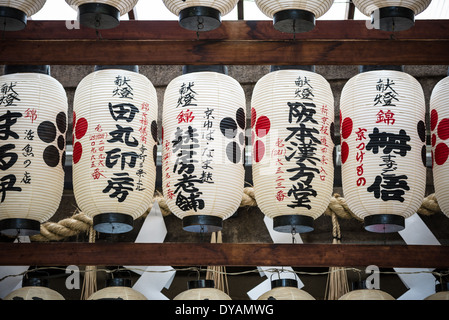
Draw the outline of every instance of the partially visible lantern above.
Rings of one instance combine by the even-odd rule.
[[[155,187],[157,146],[157,98],[155,88],[146,77],[138,73],[137,66],[129,68],[125,66],[97,66],[95,71],[84,78],[79,84],[76,90],[74,100],[73,125],[73,187],[77,204],[82,211],[93,218],[94,227],[98,232],[113,233],[121,233],[129,231],[133,228],[133,220],[141,216],[151,205]]]
[[[162,184],[164,197],[169,208],[175,215],[182,219],[184,230],[194,232],[213,232],[221,230],[223,221],[235,213],[241,202],[244,184],[245,110],[245,96],[242,88],[236,80],[221,72],[203,71],[203,67],[185,67],[184,74],[172,80],[166,88],[163,105],[162,124]]]
[[[386,292],[378,289],[357,289],[359,290],[354,290],[347,293],[340,297],[338,300],[395,300],[393,296],[392,296]]]
[[[437,83],[433,90],[430,100],[430,115],[431,137],[433,168],[432,166],[435,192],[439,207],[444,214],[449,217],[449,186],[448,182],[449,174],[449,161],[447,161],[449,156],[449,98],[449,76],[448,76]]]
[[[426,180],[426,141],[425,118],[425,102],[422,87],[416,79],[394,67],[387,71],[387,66],[379,66],[370,71],[360,73],[349,80],[342,90],[340,108],[342,179],[343,192],[349,209],[357,216],[364,220],[366,230],[374,232],[396,232],[405,228],[405,218],[414,214],[421,205],[425,190]]]
[[[27,24],[27,19],[42,9],[46,2],[46,0],[0,0],[0,25],[2,31],[16,31],[21,30],[25,28]]]
[[[50,66],[6,66],[4,75],[0,77],[0,138],[2,142],[0,146],[0,231],[6,235],[17,236],[31,236],[40,232],[40,223],[44,222],[51,218],[57,210],[63,194],[68,102],[65,90],[59,82],[50,76]]]
[[[40,300],[66,300],[61,294],[54,290],[48,287],[48,280],[34,277],[24,278],[22,282],[22,287],[8,294],[3,300],[31,300],[35,301]]]
[[[139,0],[66,0],[67,4],[78,10],[78,20],[84,26],[96,29],[109,29],[117,27],[120,23],[120,17],[132,10]]]
[[[252,144],[252,161],[254,190],[257,203],[262,212],[273,220],[274,231],[297,233],[308,232],[314,230],[313,223],[326,209],[332,196],[334,176],[333,156],[334,144],[334,99],[330,85],[320,74],[304,70],[287,69],[270,72],[257,82],[252,95],[251,108]]]
[[[90,300],[147,300],[146,296],[136,290],[132,289],[131,284],[131,280],[126,278],[113,278],[107,280],[106,287],[100,290],[95,292],[87,298]]]
[[[194,281],[188,281],[188,290],[181,293],[175,296],[173,300],[232,300],[227,294],[222,291],[218,289],[214,288],[214,280],[198,280]]]
[[[238,0],[163,0],[164,4],[171,12],[179,17],[179,24],[186,29],[199,32],[213,30],[217,28],[221,25],[221,17],[229,13],[237,4]]]
[[[298,284],[297,280],[291,279],[279,279],[271,281],[271,290],[261,295],[257,300],[315,300],[315,298],[311,295],[305,291],[298,288]]]
[[[364,14],[369,17],[371,17],[371,23],[375,29],[378,29],[386,31],[404,31],[414,26],[416,16],[427,8],[431,2],[431,0],[406,0],[408,1],[400,0],[353,0],[354,5]]]
[[[335,0],[280,0],[276,1],[270,0],[254,0],[259,9],[267,16],[273,19],[274,28],[279,31],[289,33],[298,33],[310,31],[314,29],[316,19],[325,14],[331,7],[334,1]]]

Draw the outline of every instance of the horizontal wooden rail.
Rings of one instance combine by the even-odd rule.
[[[374,265],[380,267],[449,268],[449,246],[409,245],[366,245],[344,244],[267,244],[253,243],[237,244],[185,243],[165,243],[161,244],[149,243],[77,243],[56,243],[0,243],[0,265],[25,265],[48,266],[75,265],[81,266],[94,265],[133,265],[148,266],[152,265],[193,266],[219,265],[228,266],[277,266],[322,267],[338,266],[345,267],[356,267]]]
[[[309,32],[293,35],[279,32],[274,29],[271,21],[224,21],[221,27],[209,32],[201,33],[198,40],[195,32],[181,28],[177,21],[122,21],[118,28],[107,30],[101,30],[99,35],[94,30],[82,27],[78,29],[68,29],[69,21],[29,21],[28,26],[22,31],[5,33],[4,39],[0,41],[0,64],[112,64],[165,65],[198,64],[260,65],[276,64],[281,65],[301,64],[332,65],[382,64],[422,65],[449,64],[449,20],[418,20],[413,28],[406,31],[394,33],[366,28],[365,21],[318,21],[315,29]]]

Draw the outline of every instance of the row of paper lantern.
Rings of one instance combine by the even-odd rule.
[[[255,0],[256,5],[267,16],[273,19],[274,28],[282,32],[295,33],[311,31],[315,26],[315,20],[326,13],[332,6],[335,0],[283,0],[279,1],[265,0]],[[374,28],[390,31],[400,31],[408,29],[414,25],[415,16],[425,10],[432,0],[353,0],[354,4],[361,12],[370,17]],[[180,25],[187,29],[197,31],[209,31],[221,26],[221,17],[229,13],[237,4],[239,0],[162,0],[166,7],[174,14],[178,16]],[[84,25],[93,28],[100,29],[115,28],[119,23],[120,17],[134,8],[138,0],[121,1],[117,0],[65,0],[69,5],[77,9],[80,22]],[[7,30],[19,30],[25,28],[27,18],[39,11],[44,5],[47,0],[0,0],[0,20]]]
[[[92,217],[96,231],[108,233],[122,233],[133,229],[133,220],[144,214],[151,204],[155,187],[157,147],[157,100],[155,88],[146,77],[138,73],[137,66],[97,66],[95,71],[81,80],[75,92],[73,114],[73,188],[76,201],[81,211]],[[395,232],[404,228],[404,219],[415,213],[420,206],[425,193],[426,155],[425,103],[422,88],[416,79],[402,71],[382,69],[363,72],[350,79],[341,93],[341,144],[342,184],[348,206],[358,217],[364,219],[366,230],[377,232]],[[225,67],[219,67],[214,71],[200,71],[202,67],[184,67],[184,74],[172,80],[166,88],[162,118],[162,187],[165,200],[170,210],[181,219],[185,230],[196,232],[210,232],[221,230],[223,222],[239,208],[244,187],[245,111],[245,95],[239,83],[225,73]],[[307,232],[313,230],[313,221],[327,209],[332,194],[334,178],[334,101],[329,83],[319,73],[291,68],[270,72],[258,81],[253,91],[251,112],[253,173],[254,190],[257,203],[262,212],[273,220],[275,230],[283,232]],[[34,72],[21,70],[21,66],[7,66],[1,78],[0,149],[0,228],[4,234],[23,235],[38,233],[42,222],[47,221],[57,210],[63,191],[67,117],[67,97],[62,85],[49,75],[49,68],[37,66]],[[431,134],[435,188],[437,198],[443,213],[449,214],[448,164],[449,112],[448,108],[449,76],[436,85],[431,96]]]
[[[124,278],[115,278],[107,281],[106,287],[92,294],[87,300],[147,300],[147,298],[140,292],[131,288],[131,280]],[[8,294],[4,300],[66,300],[63,296],[55,290],[48,288],[47,283],[43,280],[34,278],[23,282],[23,287]],[[315,298],[307,292],[298,288],[298,284],[296,280],[290,279],[280,279],[271,281],[271,285],[272,289],[261,295],[257,300],[315,300]],[[177,295],[173,300],[232,300],[230,296],[218,289],[214,288],[214,280],[197,280],[188,282],[188,290]],[[378,289],[368,289],[364,287],[362,282],[361,288],[350,291],[339,298],[339,300],[395,300],[393,296],[386,292]],[[436,285],[436,292],[423,300],[449,300],[449,287],[446,283]]]

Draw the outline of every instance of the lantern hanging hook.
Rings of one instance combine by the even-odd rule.
[[[292,237],[292,244],[295,244],[296,242],[295,236],[296,234],[296,226],[292,225],[291,233]]]

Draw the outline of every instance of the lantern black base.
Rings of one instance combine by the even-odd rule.
[[[273,25],[275,29],[281,32],[290,33],[299,33],[311,31],[315,28],[315,15],[311,12],[305,10],[295,9],[288,10],[283,10],[278,12],[274,14],[273,19]]]
[[[110,5],[105,4],[101,3],[87,3],[79,6],[79,14],[78,18],[81,24],[87,27],[97,29],[109,29],[114,28],[118,26],[120,22],[120,11],[116,8]]]
[[[27,23],[27,15],[22,11],[12,7],[0,6],[0,31],[17,31],[22,30],[26,27]]]
[[[32,236],[40,233],[40,222],[35,220],[30,219],[14,218],[0,220],[0,233],[9,236],[17,237],[18,236]]]
[[[284,215],[278,216],[273,218],[273,229],[276,231],[286,233],[305,233],[310,232],[314,230],[313,224],[314,220],[311,216],[298,215]]]
[[[221,15],[220,11],[210,7],[200,6],[194,6],[181,10],[179,14],[179,22],[180,26],[188,30],[201,32],[205,31],[209,31],[213,30],[217,28],[221,25]]]
[[[217,232],[222,230],[222,225],[223,221],[220,217],[205,215],[193,215],[191,216],[187,216],[182,219],[183,227],[185,231],[200,233],[206,233]]]
[[[389,7],[385,7],[374,11],[371,16],[371,23],[375,29],[379,29],[385,31],[403,31],[408,29],[414,26],[415,22],[415,18],[414,11],[410,9],[404,7],[394,6]]]
[[[187,286],[188,290],[192,289],[201,288],[214,288],[215,286],[214,280],[209,280],[199,279],[201,280],[196,280],[188,281]]]
[[[287,278],[289,279],[280,279],[272,280],[271,283],[271,288],[273,289],[279,287],[292,287],[296,288],[298,287],[298,283],[297,280]]]
[[[404,72],[404,66],[400,65],[361,65],[363,66],[359,66],[359,73],[369,72],[371,71],[388,70]]]
[[[405,228],[405,218],[401,216],[397,215],[387,214],[379,214],[375,215],[368,216],[364,218],[364,222],[365,230],[372,232],[379,233],[391,233],[400,231]]]
[[[128,232],[133,229],[133,217],[129,215],[125,214],[117,213],[103,213],[93,217],[93,225],[95,230],[102,233],[115,234]]]

